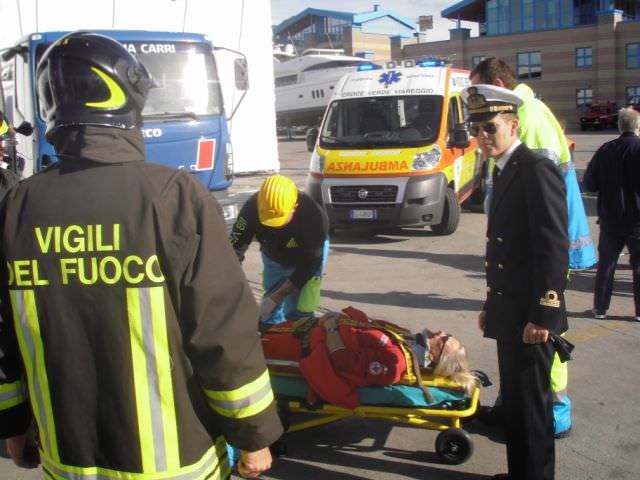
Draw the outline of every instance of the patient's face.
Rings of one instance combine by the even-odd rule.
[[[429,332],[430,346],[431,346],[429,354],[430,360],[436,364],[437,364],[444,353],[446,356],[454,355],[456,351],[460,348],[460,343],[458,339],[443,331],[438,331],[436,332]]]

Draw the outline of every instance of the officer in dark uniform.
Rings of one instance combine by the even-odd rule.
[[[554,435],[550,386],[550,369],[555,354],[549,334],[559,334],[567,330],[564,293],[568,260],[567,213],[564,183],[560,172],[553,162],[534,153],[517,138],[518,121],[516,111],[522,100],[514,91],[490,85],[475,85],[464,90],[462,95],[468,109],[472,135],[476,136],[485,156],[496,158],[495,185],[488,219],[486,257],[487,299],[479,318],[479,325],[485,336],[497,340],[498,358],[507,429],[507,453],[509,473],[493,477],[515,480],[554,479]]]
[[[271,466],[269,447],[282,433],[259,339],[255,334],[256,303],[226,236],[220,206],[203,186],[188,173],[145,162],[141,112],[152,82],[146,69],[119,43],[107,37],[87,32],[75,32],[54,43],[44,54],[36,72],[39,103],[47,126],[46,137],[55,147],[59,162],[13,188],[0,208],[3,321],[0,326],[0,436],[7,439],[7,449],[18,465],[23,464],[30,441],[28,427],[33,418],[38,430],[40,459],[47,477],[61,479],[104,478],[145,478],[181,479],[228,478],[231,470],[226,441],[240,448],[239,474],[254,477]]]

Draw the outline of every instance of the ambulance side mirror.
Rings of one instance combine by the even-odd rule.
[[[452,131],[450,131],[450,139],[449,143],[451,147],[457,148],[464,149],[468,148],[470,144],[470,134],[467,125],[464,123],[459,123],[455,125]]]
[[[319,133],[319,128],[317,127],[311,127],[313,128],[309,128],[306,132],[306,141],[307,149],[309,152],[313,152]]]

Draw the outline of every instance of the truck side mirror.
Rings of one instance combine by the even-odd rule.
[[[457,148],[464,149],[469,147],[470,143],[470,134],[467,125],[464,123],[458,123],[450,133],[450,146]]]
[[[235,84],[237,89],[243,91],[248,90],[249,86],[248,66],[247,62],[245,58],[238,58],[234,60]]]
[[[26,136],[30,136],[33,132],[33,127],[29,122],[25,121],[23,121],[15,130],[16,133]]]

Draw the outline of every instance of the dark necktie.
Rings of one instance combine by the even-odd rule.
[[[497,182],[497,180],[500,174],[501,169],[496,165],[495,164],[492,174],[492,183],[495,189],[495,186]]]

